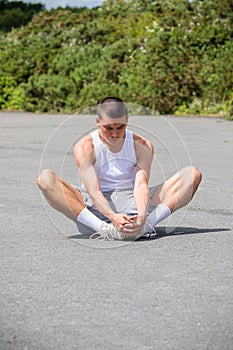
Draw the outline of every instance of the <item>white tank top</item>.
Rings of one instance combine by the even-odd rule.
[[[120,152],[115,153],[110,151],[100,139],[98,129],[91,133],[93,141],[96,157],[96,161],[93,165],[95,169],[100,185],[101,191],[108,191],[118,189],[133,189],[135,180],[137,159],[136,159],[133,136],[133,131],[126,129],[126,131],[124,143]]]

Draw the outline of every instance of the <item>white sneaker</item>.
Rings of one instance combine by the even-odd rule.
[[[156,229],[147,218],[146,221],[143,227],[143,229],[141,233],[141,237],[148,238],[153,238],[155,237],[157,233],[156,234]]]
[[[90,236],[90,239],[110,240],[121,240],[125,239],[124,234],[117,230],[115,226],[111,223],[109,223],[103,222],[100,228],[100,231],[95,233]]]

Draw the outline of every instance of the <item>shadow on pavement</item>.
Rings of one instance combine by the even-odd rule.
[[[138,239],[139,241],[152,240],[157,239],[168,236],[177,235],[187,235],[196,234],[209,233],[218,232],[229,231],[232,229],[228,228],[213,228],[207,229],[209,228],[203,228],[185,227],[170,227],[168,226],[164,227],[160,226],[162,227],[156,227],[156,234],[154,237],[148,238],[142,237]]]
[[[198,234],[207,233],[220,232],[229,231],[232,229],[228,228],[213,228],[207,229],[209,228],[203,228],[183,227],[168,227],[170,226],[162,227],[162,226],[156,228],[156,235],[147,238],[145,237],[141,237],[136,241],[144,241],[153,240],[168,236],[177,235],[185,235]],[[89,235],[85,235],[80,234],[76,235],[70,236],[67,238],[72,239],[78,239],[76,240],[83,239],[89,239]]]

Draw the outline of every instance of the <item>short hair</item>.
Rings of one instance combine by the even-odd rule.
[[[105,98],[98,103],[97,114],[100,119],[105,115],[111,118],[120,118],[125,116],[128,117],[128,109],[126,103],[121,99],[117,97],[111,97],[111,96]]]

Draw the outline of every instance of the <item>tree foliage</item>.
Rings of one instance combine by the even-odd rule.
[[[12,28],[16,28],[26,24],[32,19],[34,15],[38,13],[44,9],[44,5],[40,4],[41,3],[33,4],[29,3],[27,4],[22,1],[14,1],[0,0],[0,30],[5,32],[9,32]]]
[[[118,95],[127,101],[148,107],[163,114],[171,113],[182,114],[194,113],[219,114],[231,118],[233,113],[232,106],[233,84],[233,45],[232,41],[233,5],[231,0],[192,0],[157,0],[153,1],[135,0],[106,0],[101,7],[90,9],[67,8],[41,12],[26,25],[0,37],[0,78],[1,76],[0,94],[11,86],[10,92],[0,98],[0,108],[10,108],[12,96],[18,96],[13,105],[15,109],[24,109],[32,111],[74,112],[87,106],[95,105],[99,99],[107,95]],[[4,81],[6,86],[4,91]]]

